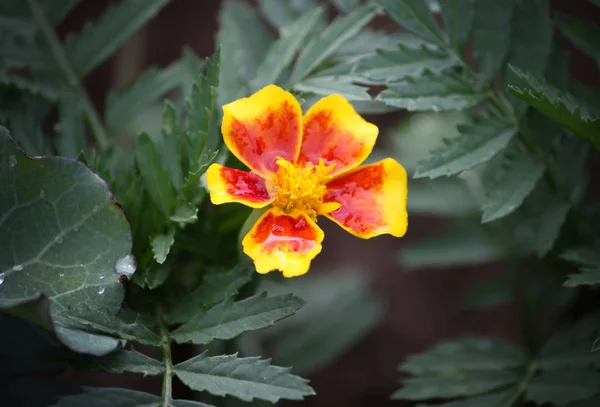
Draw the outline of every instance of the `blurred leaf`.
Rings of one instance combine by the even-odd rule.
[[[78,370],[86,370],[119,374],[126,373],[138,373],[147,376],[154,376],[163,374],[164,370],[162,362],[147,356],[135,350],[126,350],[122,349],[100,358],[73,354],[66,355],[62,358],[71,367]]]
[[[7,126],[11,133],[11,136],[23,150],[32,156],[36,156],[51,155],[51,150],[48,138],[44,136],[42,129],[43,122],[50,110],[50,106],[44,102],[31,96],[28,96],[20,99],[18,104],[13,105],[11,109],[2,107],[0,110],[0,120],[7,122]],[[0,127],[0,134],[2,130]],[[8,116],[3,118],[2,116]]]
[[[395,107],[404,108],[410,111],[433,111],[458,110],[466,109],[477,105],[486,99],[487,95],[477,84],[465,75],[455,74],[435,74],[426,71],[421,77],[407,77],[401,82],[389,84],[387,89],[380,93],[376,99]]]
[[[292,86],[306,77],[311,73],[326,59],[330,56],[343,44],[356,36],[365,25],[369,23],[376,13],[376,9],[372,4],[368,4],[356,9],[347,15],[338,17],[320,34],[309,42],[301,52],[291,74],[291,77],[288,82]]]
[[[348,82],[337,80],[335,78],[317,77],[306,79],[294,86],[294,89],[301,92],[313,93],[317,95],[327,96],[333,94],[338,94],[350,101],[368,101],[372,99],[368,92],[368,88],[360,86],[354,85]]]
[[[313,389],[308,385],[306,380],[289,373],[290,368],[283,368],[275,366],[271,366],[267,360],[261,360],[257,357],[243,358],[238,358],[234,355],[228,355],[209,357],[204,353],[174,366],[174,373],[184,384],[196,391],[206,391],[217,396],[233,396],[245,401],[251,401],[255,399],[261,399],[275,403],[281,399],[302,400],[306,396],[315,395]]]
[[[458,51],[459,55],[463,55],[465,44],[466,44],[470,33],[475,11],[475,4],[476,0],[438,0],[440,4],[444,19],[445,28],[449,38],[450,43]]]
[[[456,216],[465,215],[473,212],[477,209],[474,199],[470,196],[469,192],[462,182],[456,179],[450,178],[445,178],[428,181],[424,183],[412,184],[407,203],[407,210],[412,214],[429,214],[445,216]]]
[[[265,293],[236,302],[228,301],[219,304],[207,311],[200,310],[186,323],[172,332],[172,337],[177,343],[207,344],[215,339],[225,340],[234,338],[244,332],[262,329],[273,325],[276,321],[291,316],[305,303],[298,298],[291,295],[272,297],[267,298]]]
[[[137,138],[136,161],[143,181],[150,196],[165,217],[169,218],[173,209],[175,198],[175,191],[169,174],[165,167],[159,150],[156,144],[146,132],[142,132]]]
[[[55,77],[43,77],[37,76],[34,78],[30,78],[21,76],[17,73],[7,72],[0,70],[0,84],[26,91],[34,95],[38,95],[49,101],[54,101],[58,100],[62,92],[63,88],[62,84],[56,82]]]
[[[507,390],[503,391],[498,391],[486,395],[473,397],[436,405],[436,407],[502,407],[511,406],[513,405],[508,403],[518,397],[518,390]],[[419,404],[418,407],[433,407],[433,405],[425,405]]]
[[[39,298],[42,293],[52,302],[52,319],[82,309],[83,304],[103,310],[108,314],[117,314],[125,292],[114,271],[117,261],[127,255],[131,249],[131,237],[129,227],[122,211],[115,205],[105,183],[84,165],[77,161],[54,157],[30,159],[15,147],[4,129],[0,129],[0,160],[7,164],[0,166],[0,232],[0,271],[3,283],[0,287],[0,308],[10,308]],[[77,331],[65,325],[56,325],[58,337],[79,350],[94,354],[104,353],[115,348],[119,342]],[[112,344],[112,349],[106,349],[107,342]]]
[[[171,272],[171,266],[166,264],[152,264],[145,270],[144,277],[144,284],[148,289],[152,290],[157,288],[166,282]]]
[[[450,232],[423,239],[419,241],[405,244],[398,255],[398,263],[407,270],[413,270],[425,268],[440,268],[444,269],[452,267],[472,265],[501,260],[503,254],[501,248],[479,228],[462,228]]]
[[[555,13],[554,18],[555,23],[559,31],[578,49],[593,59],[598,63],[600,63],[600,46],[597,40],[600,36],[600,29],[597,24],[589,22],[585,22],[571,16],[560,13]]]
[[[160,264],[164,263],[169,253],[171,248],[174,243],[174,237],[175,231],[171,229],[169,232],[155,236],[151,242],[152,249],[156,262]]]
[[[542,79],[534,75],[520,70],[514,67],[511,67],[515,74],[519,77],[526,87],[522,89],[515,86],[509,86],[510,92],[526,102],[539,111],[569,130],[591,143],[596,149],[600,149],[600,117],[581,116],[583,109],[581,102],[577,101],[571,94],[565,93],[560,91]]]
[[[564,259],[578,264],[580,267],[578,274],[572,274],[568,276],[568,280],[565,282],[565,286],[572,287],[583,285],[589,285],[600,284],[600,242],[596,241],[588,245],[570,249],[564,252],[561,256]]]
[[[251,90],[256,91],[270,84],[280,83],[279,79],[282,73],[289,65],[303,44],[306,37],[311,34],[315,25],[324,12],[323,7],[318,7],[309,10],[296,19],[290,26],[289,30],[286,29],[282,34],[281,38],[272,45],[259,67],[258,67],[256,76],[250,84]]]
[[[198,208],[194,207],[187,203],[182,203],[175,208],[174,214],[170,218],[172,221],[180,223],[187,223],[192,224],[197,222],[198,218],[197,214],[198,212]]]
[[[450,176],[472,168],[491,159],[508,144],[517,132],[515,125],[494,117],[483,117],[475,118],[474,124],[468,125],[458,125],[460,135],[450,140],[445,140],[445,146],[432,151],[430,157],[421,163],[414,174],[415,178],[429,177],[434,178],[444,175]]]
[[[436,21],[429,8],[424,0],[377,0],[383,7],[385,11],[399,26],[432,42],[439,45],[444,45],[444,37]]]
[[[162,403],[161,397],[151,394],[128,389],[116,388],[99,388],[83,387],[84,393],[62,397],[54,407],[78,407],[82,406],[91,407],[104,407],[108,406],[115,407],[157,407]],[[194,401],[182,400],[174,400],[170,403],[172,407],[212,407],[206,404]]]
[[[511,44],[511,23],[515,1],[475,0],[475,14],[473,20],[472,34],[473,50],[473,56],[479,71],[488,79],[492,79],[496,77],[503,65]]]
[[[598,385],[600,381],[600,373],[592,371],[568,369],[564,369],[560,371],[545,372],[533,378],[527,388],[526,395],[526,400],[540,404],[549,403],[556,406],[564,406],[571,402],[584,400],[599,393],[600,389]]]
[[[464,297],[462,299],[461,303],[463,308],[471,310],[478,309],[486,309],[511,303],[515,300],[514,289],[510,282],[504,277],[494,278],[477,283],[471,287]]]
[[[85,120],[85,114],[81,97],[78,93],[72,92],[64,95],[61,99],[59,106],[60,123],[59,124],[59,134],[57,135],[56,148],[60,156],[66,156],[75,158],[87,145],[87,138]]]
[[[161,10],[167,4],[169,0],[127,0],[129,1],[109,5],[95,22],[86,24],[79,34],[70,34],[66,40],[66,53],[75,71],[82,76],[88,73],[107,59]]]
[[[341,11],[347,13],[358,7],[360,4],[360,0],[329,0]]]
[[[545,169],[543,164],[527,150],[524,144],[518,139],[513,139],[506,149],[493,158],[486,168],[484,178],[485,198],[482,208],[482,223],[486,223],[503,217],[515,211],[532,191],[543,175]]]

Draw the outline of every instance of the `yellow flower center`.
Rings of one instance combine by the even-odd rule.
[[[323,159],[319,160],[319,165],[308,164],[303,167],[298,167],[284,159],[278,158],[277,162],[279,169],[275,177],[270,184],[269,187],[271,194],[277,196],[273,202],[273,206],[280,207],[286,213],[290,213],[294,210],[302,211],[316,221],[317,214],[328,213],[338,208],[340,204],[334,203],[323,203],[322,199],[327,190],[325,184],[334,177],[329,175],[335,164],[325,166]]]

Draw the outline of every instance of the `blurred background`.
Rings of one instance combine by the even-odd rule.
[[[365,241],[355,238],[327,220],[320,223],[326,234],[322,254],[317,257],[307,278],[289,282],[269,281],[264,286],[271,293],[292,291],[307,301],[307,306],[296,316],[272,329],[241,337],[241,351],[250,354],[269,354],[281,365],[295,365],[295,371],[309,378],[318,396],[287,405],[328,406],[362,406],[411,405],[389,400],[390,394],[399,387],[397,365],[409,354],[422,351],[441,339],[470,334],[516,338],[519,317],[511,303],[510,291],[495,277],[506,271],[498,260],[501,251],[479,228],[478,199],[481,189],[475,174],[464,174],[458,179],[413,182],[409,188],[409,228],[405,239],[384,236]],[[215,50],[220,0],[174,0],[114,56],[87,77],[86,85],[94,102],[100,109],[109,89],[119,89],[150,66],[164,67],[180,57],[183,47],[188,46],[200,57],[211,56]],[[445,138],[451,137],[455,125],[466,119],[459,113],[410,114],[403,112],[365,116],[380,127],[380,135],[373,158],[391,156],[397,158],[411,174],[417,161]],[[116,376],[68,372],[44,384],[75,392],[80,385],[115,385],[157,392],[159,388],[158,379],[144,379],[131,375]],[[81,1],[58,29],[61,34],[80,30],[87,21],[95,19],[110,2],[106,0]],[[579,53],[565,41],[565,45],[571,52],[571,72],[579,81],[591,85],[600,85],[594,62]],[[552,9],[597,22],[600,17],[597,8],[582,0],[554,0]],[[140,119],[141,123],[161,120],[160,105]],[[378,18],[372,24],[373,28],[395,28],[386,19]],[[189,389],[179,386],[174,389],[177,398],[191,398]],[[335,7],[330,8],[331,17],[336,13]]]

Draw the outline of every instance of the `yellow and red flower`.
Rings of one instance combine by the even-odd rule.
[[[301,107],[292,94],[274,85],[270,85],[250,96],[223,106],[222,131],[225,143],[231,152],[252,170],[248,172],[213,164],[207,171],[207,182],[213,204],[237,202],[253,208],[270,207],[258,220],[242,241],[244,252],[253,259],[257,272],[264,274],[279,269],[286,278],[307,273],[311,260],[321,251],[324,232],[316,225],[317,215],[324,215],[352,234],[365,239],[384,234],[402,237],[407,230],[407,177],[405,169],[395,160],[388,158],[371,165],[359,166],[371,152],[378,135],[378,128],[361,117],[346,99],[338,95],[331,95],[322,99],[312,106],[303,117]]]

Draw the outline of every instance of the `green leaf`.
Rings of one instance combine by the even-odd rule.
[[[598,394],[600,391],[598,384],[600,381],[600,373],[593,371],[566,369],[558,371],[546,372],[533,378],[526,390],[526,400],[541,404],[548,403],[557,406],[564,406],[571,402],[584,400]]]
[[[187,322],[191,318],[201,309],[207,309],[235,295],[239,290],[243,286],[250,281],[252,272],[254,272],[254,268],[250,263],[242,262],[232,269],[225,272],[217,272],[206,275],[204,280],[199,287],[183,297],[166,311],[166,320],[171,324]]]
[[[383,7],[385,11],[399,26],[432,42],[438,45],[444,45],[444,37],[429,8],[424,0],[377,0]]]
[[[595,407],[599,405],[600,405],[600,396],[596,396],[589,399],[576,402],[568,404],[568,407]],[[600,3],[596,3],[599,5],[600,7]],[[597,0],[593,0],[591,1],[595,1]]]
[[[341,11],[347,13],[356,8],[360,5],[360,0],[329,0]]]
[[[160,397],[152,394],[128,389],[116,388],[97,388],[83,387],[84,393],[62,397],[58,403],[52,407],[78,407],[82,406],[91,407],[104,407],[108,406],[115,407],[159,407],[163,404]],[[194,401],[182,400],[173,400],[170,405],[173,407],[212,407],[206,404]]]
[[[292,86],[299,82],[310,74],[324,61],[330,56],[343,44],[356,36],[365,25],[369,23],[376,13],[376,9],[372,4],[368,4],[357,9],[346,15],[338,17],[323,32],[308,43],[301,52],[295,65],[288,83]]]
[[[398,256],[398,263],[408,271],[426,268],[437,268],[444,269],[452,267],[475,265],[500,260],[503,254],[501,248],[487,235],[479,228],[460,228],[451,232],[437,235],[414,242],[404,244]]]
[[[170,0],[129,0],[125,2],[110,4],[95,23],[88,23],[78,35],[72,34],[66,38],[66,53],[75,71],[82,76],[88,73],[107,59],[161,10]]]
[[[174,373],[183,383],[194,390],[205,391],[217,396],[233,396],[245,401],[251,401],[255,399],[261,399],[275,403],[281,399],[302,400],[306,396],[315,395],[313,389],[308,385],[306,380],[289,373],[290,368],[283,368],[275,366],[271,366],[267,360],[261,360],[257,357],[238,358],[234,355],[228,355],[209,357],[204,353],[174,366]]]
[[[516,388],[515,390],[501,391],[496,392],[486,395],[468,398],[441,404],[436,404],[435,407],[502,407],[513,406],[508,402],[518,396]],[[432,407],[432,405],[420,405],[417,407]]]
[[[115,204],[105,183],[84,165],[78,161],[55,157],[32,159],[25,156],[13,144],[7,133],[0,129],[0,172],[0,271],[3,283],[0,287],[0,307],[9,308],[37,298],[43,293],[52,303],[51,313],[52,319],[79,310],[84,306],[103,310],[110,315],[118,313],[125,291],[114,270],[120,259],[126,257],[131,249],[131,238],[129,226],[121,209]],[[70,343],[89,353],[101,353],[112,349],[94,348],[93,335],[81,332],[76,333],[68,326],[55,326],[60,337],[73,334]],[[118,343],[111,338],[99,342],[113,341],[113,349]],[[87,341],[77,342],[86,337]]]
[[[567,280],[564,285],[570,287],[574,287],[582,285],[589,285],[600,284],[600,241],[596,241],[588,245],[570,249],[564,252],[560,257],[564,259],[575,263],[580,266],[580,273],[569,275]]]
[[[514,288],[509,280],[508,282],[503,276],[499,278],[493,278],[475,284],[463,297],[461,303],[463,309],[472,310],[481,310],[499,306],[511,303],[515,300]]]
[[[194,204],[199,204],[201,201],[198,190],[200,188],[200,181],[202,176],[208,168],[218,157],[219,151],[215,151],[205,150],[195,162],[193,165],[194,170],[189,173],[185,181],[183,189],[183,197],[191,203]],[[178,216],[174,215],[177,218],[184,218],[190,214],[190,210],[182,207],[181,211]],[[205,194],[206,190],[202,187],[202,198]]]
[[[486,174],[484,178],[485,197],[482,208],[482,223],[486,223],[503,217],[515,211],[532,191],[543,175],[545,168],[526,148],[524,144],[518,139],[514,139],[505,150],[493,158],[486,169]]]
[[[48,138],[44,136],[42,129],[42,125],[51,107],[44,102],[31,96],[28,96],[21,99],[18,104],[14,104],[10,108],[2,109],[0,116],[4,114],[7,118],[0,117],[0,120],[8,121],[7,126],[11,133],[13,140],[17,142],[20,147],[30,155],[42,156],[51,154],[51,150]]]
[[[65,355],[62,359],[71,367],[78,370],[86,370],[111,373],[119,374],[126,373],[138,373],[147,376],[154,376],[163,374],[164,368],[162,362],[147,356],[135,350],[126,350],[122,349],[100,358],[73,354]]]
[[[408,77],[401,82],[388,85],[388,89],[379,94],[375,99],[395,107],[404,108],[410,111],[432,111],[463,110],[480,104],[487,96],[486,92],[480,88],[479,84],[464,75],[454,74],[435,74],[426,71],[422,76],[412,78]]]
[[[63,21],[64,18],[68,16],[71,12],[82,0],[42,0],[41,3],[49,21],[53,24],[56,25]]]
[[[85,114],[81,97],[76,93],[72,92],[64,95],[59,104],[59,112],[60,118],[58,139],[56,143],[57,152],[61,155],[75,158],[86,146],[86,137]]]
[[[173,222],[182,223],[192,224],[197,222],[198,218],[197,214],[198,212],[198,208],[190,205],[189,203],[180,203],[176,208],[173,214],[170,218]]]
[[[475,12],[475,4],[476,0],[438,0],[443,14],[446,31],[450,42],[458,52],[462,55],[469,36]]]
[[[592,347],[600,332],[600,314],[594,313],[581,319],[572,325],[562,329],[553,335],[543,346],[539,355],[538,366],[545,371],[557,371],[561,372],[565,369],[574,369],[595,368],[600,367],[600,354],[592,352]]]
[[[583,116],[581,113],[584,109],[583,105],[570,94],[562,92],[542,79],[532,74],[522,71],[515,67],[511,67],[514,73],[519,77],[526,87],[522,89],[516,86],[509,86],[510,92],[526,102],[534,108],[558,123],[563,127],[571,131],[591,143],[596,149],[600,149],[600,117]]]
[[[256,91],[267,85],[277,83],[281,75],[291,62],[304,43],[305,38],[312,33],[314,27],[322,15],[324,11],[323,7],[317,7],[306,12],[293,22],[288,29],[283,32],[281,38],[272,45],[259,67],[258,67],[256,76],[250,84],[251,90]]]
[[[512,344],[495,339],[471,338],[464,339],[441,343],[431,348],[424,353],[409,356],[406,361],[401,364],[399,370],[416,375],[439,372],[446,372],[502,370],[524,366],[528,360],[523,350]]]
[[[106,102],[106,113],[105,111],[106,124],[113,132],[126,126],[131,123],[132,118],[139,116],[152,104],[158,101],[164,94],[180,85],[181,78],[186,68],[183,60],[179,60],[162,69],[150,68],[145,71],[132,83],[127,86],[117,94],[113,91],[109,93]],[[135,129],[136,132],[141,129]]]
[[[514,1],[479,0],[475,0],[475,14],[473,19],[472,36],[473,56],[479,71],[488,79],[492,79],[496,77],[503,65],[511,43],[511,22],[513,13]]]
[[[512,23],[511,44],[507,63],[533,73],[543,75],[551,52],[553,31],[552,22],[549,15],[549,0],[531,0],[527,1],[516,1]],[[502,74],[503,85],[512,85],[520,83],[518,76],[507,65]],[[512,95],[507,95],[518,115],[522,115],[528,106]]]
[[[571,16],[560,13],[555,13],[554,20],[557,28],[575,47],[596,61],[600,62],[600,46],[597,40],[600,36],[600,29],[597,24],[585,22]]]
[[[172,332],[172,338],[179,343],[206,344],[216,339],[226,340],[234,338],[244,332],[262,329],[273,325],[277,321],[294,314],[305,303],[300,299],[291,295],[267,298],[265,293],[238,302],[228,301],[219,304],[207,311],[202,310],[194,315],[188,322]]]
[[[403,380],[403,388],[395,392],[392,396],[393,399],[408,400],[424,400],[434,398],[450,398],[464,396],[470,396],[482,394],[518,383],[521,377],[518,372],[512,371],[495,370],[493,371],[480,371],[470,370],[468,371],[462,371],[450,372],[445,375],[432,374],[414,377]]]
[[[165,168],[160,152],[155,142],[146,132],[142,132],[137,138],[136,161],[140,171],[141,176],[149,195],[165,217],[169,218],[173,209],[176,196],[169,172]]]
[[[350,101],[368,101],[372,99],[368,92],[368,88],[360,86],[354,85],[348,82],[337,80],[333,78],[319,77],[314,78],[309,78],[295,85],[294,90],[302,92],[312,93],[319,95],[327,96],[333,94],[338,94]]]
[[[151,290],[155,289],[165,283],[169,276],[171,272],[171,266],[166,264],[152,264],[145,270],[144,277],[144,286]]]
[[[26,91],[33,95],[38,95],[49,101],[53,102],[58,100],[63,90],[63,85],[57,82],[55,77],[50,76],[44,77],[37,76],[33,78],[22,76],[17,72],[5,72],[0,69],[0,84]]]
[[[450,176],[475,167],[491,159],[500,151],[506,147],[517,131],[515,125],[494,117],[477,117],[472,125],[458,125],[460,135],[450,140],[444,140],[445,146],[432,151],[428,159],[420,163],[414,175],[415,178],[429,177],[434,178],[444,175]]]
[[[174,243],[174,235],[176,231],[172,230],[164,234],[158,235],[153,238],[151,242],[151,246],[153,251],[154,258],[158,264],[162,264],[164,263],[169,253],[171,248]]]

